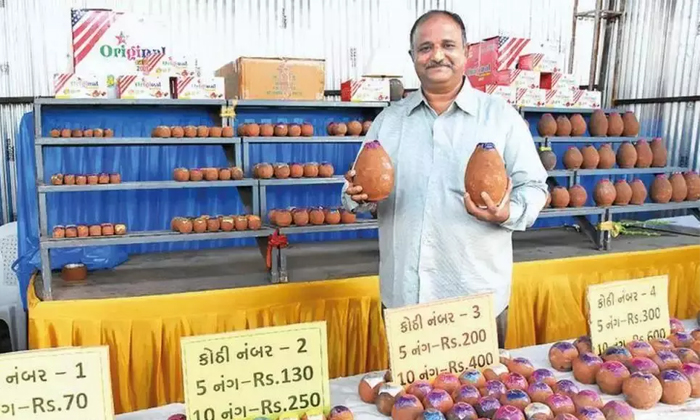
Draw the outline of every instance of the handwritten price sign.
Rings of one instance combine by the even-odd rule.
[[[12,353],[0,356],[0,419],[27,420],[83,420],[114,419],[114,412],[111,387],[108,347],[52,349]]]
[[[495,317],[492,308],[493,294],[484,294],[394,309],[388,309],[384,312],[389,345],[391,369],[395,380],[405,385],[419,379],[427,380],[444,372],[460,373],[469,367],[482,368],[498,363],[499,359]]]
[[[664,338],[670,333],[668,299],[668,276],[657,276],[642,279],[601,284],[587,287],[587,303],[589,314],[589,323],[592,343],[595,351],[602,354],[609,346],[625,346],[628,341],[637,340],[649,341],[656,338]]]
[[[262,417],[277,419],[282,413],[295,413],[299,415],[320,409],[327,413],[330,409],[330,395],[328,369],[326,329],[325,322],[315,322],[213,335],[182,338],[181,343],[186,406],[188,420],[251,419]]]

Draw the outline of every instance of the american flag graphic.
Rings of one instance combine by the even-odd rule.
[[[509,70],[509,77],[508,86],[512,86],[515,82],[521,73],[521,71],[519,70]]]
[[[523,97],[527,91],[527,89],[519,88],[518,87],[516,94],[516,101],[520,101]]]
[[[575,104],[579,103],[579,102],[582,97],[584,93],[584,91],[582,90],[577,90],[575,91],[574,92],[573,99],[573,103]]]
[[[117,18],[117,14],[109,11],[103,10],[71,9],[71,18],[74,61],[74,66],[76,66],[86,57]]]
[[[557,92],[558,91],[554,89],[550,89],[546,91],[546,103],[550,103],[553,98]]]
[[[529,39],[525,38],[518,38],[499,36],[498,39],[498,52],[499,56],[498,65],[498,70],[505,70],[510,68],[516,60],[518,60],[522,52],[529,43]]]
[[[54,77],[54,94],[59,94],[60,92],[73,75],[72,73],[66,73],[62,74],[55,74]]]
[[[179,77],[178,79],[177,77],[177,82],[176,91],[178,95],[179,96],[181,92],[183,92],[186,87],[193,81],[194,77]]]
[[[150,55],[144,58],[141,62],[139,66],[139,70],[145,74],[150,74],[153,70],[158,64],[165,55],[162,51],[158,52]]]
[[[131,75],[129,76],[121,76],[118,78],[117,87],[119,96],[121,97],[122,95],[128,88],[136,80],[137,76]]]

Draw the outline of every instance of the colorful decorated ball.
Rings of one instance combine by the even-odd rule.
[[[602,356],[602,359],[607,362],[610,361],[616,361],[620,362],[624,364],[633,357],[630,352],[627,348],[619,346],[613,346],[606,349]]]
[[[428,393],[432,390],[432,386],[428,381],[422,380],[418,380],[408,385],[406,392],[409,394],[416,396],[419,400],[423,400]]]
[[[375,402],[376,396],[377,398],[379,388],[384,382],[384,372],[372,372],[364,375],[360,382],[358,387],[358,391],[360,398],[363,402],[371,404]]]
[[[564,379],[557,382],[553,388],[554,394],[560,394],[568,396],[571,398],[580,392],[579,388],[573,381]]]
[[[629,370],[621,363],[617,361],[612,361],[608,362],[605,362],[601,367],[596,376],[596,382],[603,393],[611,395],[619,395],[622,391],[622,384],[630,375]]]
[[[529,385],[527,379],[523,375],[516,373],[510,373],[503,376],[503,382],[507,389],[515,389],[526,390]]]
[[[395,404],[392,409],[391,416],[393,420],[415,420],[422,412],[424,408],[422,404],[415,395],[409,394],[405,394],[396,398]]]
[[[595,407],[582,407],[577,410],[576,415],[577,420],[606,420],[606,418],[600,409]]]
[[[683,347],[688,348],[692,345],[695,340],[690,334],[685,332],[680,331],[674,333],[668,338],[671,343],[676,347]]]
[[[690,382],[686,376],[677,370],[665,370],[660,374],[659,378],[662,388],[662,392],[661,401],[666,404],[673,405],[679,405],[685,403],[690,396],[692,390]]]
[[[570,371],[572,368],[572,360],[577,357],[579,353],[575,346],[571,343],[567,342],[559,342],[554,344],[553,344],[549,351],[549,361],[554,369],[560,371]]]
[[[589,336],[581,336],[574,341],[574,345],[578,351],[579,353],[583,353],[592,352],[592,344],[591,340]]]
[[[442,413],[446,413],[450,409],[451,409],[454,403],[449,393],[443,389],[435,388],[429,392],[426,396],[423,401],[423,406],[426,408],[434,408],[438,410]]]
[[[499,408],[495,413],[492,420],[525,420],[525,417],[522,411],[516,407],[508,405],[504,405]]]
[[[571,398],[566,395],[560,394],[555,394],[547,398],[546,404],[551,408],[552,412],[556,415],[564,413],[572,414],[572,415],[576,412],[575,406]]]
[[[526,416],[528,420],[549,420],[553,419],[554,415],[551,409],[546,404],[542,403],[532,403],[526,407],[524,411]]]
[[[626,365],[631,373],[638,372],[643,372],[650,373],[657,376],[660,372],[659,366],[650,359],[646,357],[633,357]]]
[[[685,328],[683,324],[679,319],[675,318],[671,317],[673,318],[670,318],[670,329],[672,334],[678,332],[684,332]]]
[[[504,406],[508,405],[516,407],[520,410],[524,410],[526,406],[532,402],[530,398],[526,392],[521,390],[516,389],[512,389],[507,391],[501,398],[499,402]]]
[[[579,409],[583,407],[594,407],[600,409],[604,406],[603,402],[600,396],[596,391],[590,390],[582,390],[572,398],[573,401],[576,408]]]
[[[483,397],[489,396],[498,399],[507,392],[507,387],[502,382],[495,380],[490,380],[486,382],[485,387],[480,390]]]
[[[460,387],[461,384],[460,381],[456,375],[451,373],[441,373],[434,379],[433,384],[433,388],[443,389],[444,390],[451,394]]]
[[[575,379],[580,382],[586,384],[594,384],[596,375],[604,362],[600,357],[590,352],[583,353],[573,360],[572,367],[573,365],[573,374]]]
[[[531,376],[535,369],[532,363],[527,358],[519,357],[508,360],[507,366],[510,372],[519,374],[527,379]]]
[[[660,350],[662,351],[657,351],[657,353],[652,359],[658,366],[661,371],[672,369],[679,369],[682,367],[682,363],[680,359],[676,354],[669,350]]]
[[[447,420],[477,420],[478,416],[475,410],[471,405],[464,402],[456,402],[450,410],[445,415]]]
[[[682,370],[683,374],[687,377],[691,385],[691,397],[696,398],[700,397],[700,364],[691,363],[687,363],[682,366]]]
[[[650,373],[636,372],[631,375],[623,384],[623,393],[627,402],[633,407],[639,409],[649,409],[653,407],[660,401],[662,394],[662,386],[658,379]]]
[[[543,382],[536,382],[529,385],[527,392],[533,402],[545,403],[548,397],[554,394],[554,393],[550,386]]]
[[[605,404],[605,405],[601,411],[602,411],[606,418],[606,420],[635,420],[634,410],[626,403],[622,401],[612,400]]]
[[[484,387],[486,380],[482,372],[476,369],[468,369],[461,373],[459,377],[459,381],[464,385],[472,385],[478,388]]]
[[[530,383],[543,382],[552,387],[556,382],[556,378],[554,374],[551,370],[547,369],[536,369],[528,379]]]
[[[503,364],[499,363],[489,367],[484,370],[483,374],[486,380],[486,381],[495,380],[500,380],[502,374],[503,375],[509,373],[508,368]]]
[[[571,414],[567,413],[562,413],[557,415],[554,418],[554,420],[578,420],[577,417]]]
[[[377,398],[375,400],[375,404],[379,412],[386,416],[390,415],[397,396],[404,394],[404,389],[400,385],[389,382],[386,382],[379,387]]]
[[[353,420],[354,417],[352,411],[347,407],[342,405],[338,405],[331,408],[328,418],[332,420]]]
[[[169,416],[167,420],[186,420],[187,418],[185,414],[174,414],[170,416]],[[258,418],[254,420],[256,420],[261,419],[259,418]],[[262,418],[263,419],[267,420],[266,418]]]
[[[697,353],[693,350],[689,348],[678,348],[672,351],[678,356],[682,363],[700,363],[700,358]]]
[[[634,340],[627,344],[627,348],[633,357],[649,357],[653,356],[656,352],[652,346],[647,342],[638,340]]]
[[[444,417],[443,413],[436,409],[432,408],[426,408],[417,418],[417,420],[445,420],[445,415]]]
[[[479,416],[485,418],[492,418],[495,413],[501,406],[500,402],[496,398],[489,396],[483,397],[473,406]]]
[[[452,397],[455,403],[460,402],[466,403],[470,405],[475,404],[478,400],[482,396],[479,391],[475,386],[471,385],[463,385],[453,393]]]
[[[675,347],[672,342],[667,339],[663,338],[658,338],[660,339],[655,339],[650,342],[650,343],[654,349],[658,354],[659,351],[666,350],[671,350],[675,348]]]

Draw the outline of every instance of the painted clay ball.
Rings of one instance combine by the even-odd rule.
[[[452,394],[459,388],[461,384],[458,378],[455,374],[449,373],[441,373],[433,380],[433,388],[441,389],[446,390],[448,394]]]
[[[616,162],[616,155],[613,149],[611,144],[605,143],[598,148],[598,157],[599,155],[598,169],[610,169],[614,167]]]
[[[585,407],[594,407],[600,409],[602,408],[604,404],[600,396],[596,391],[590,390],[582,390],[572,398],[573,401],[577,409]]]
[[[684,176],[679,172],[674,172],[669,179],[669,181],[672,187],[672,192],[671,201],[676,202],[681,202],[685,200],[687,196],[687,186]]]
[[[482,193],[486,192],[493,201],[497,205],[501,202],[505,194],[508,182],[508,178],[504,162],[500,154],[493,143],[478,143],[469,160],[466,167],[464,179],[465,189],[474,203],[480,207],[486,207],[486,204],[481,196]]]
[[[366,403],[374,403],[376,398],[378,394],[379,388],[384,382],[383,377],[383,373],[373,372],[365,375],[361,380],[358,387],[358,392],[361,400]]]
[[[584,206],[587,200],[587,193],[585,189],[581,185],[577,184],[570,187],[569,190],[570,201],[569,204],[570,207],[580,207]]]
[[[389,156],[378,141],[374,140],[364,144],[358,156],[354,166],[355,174],[353,181],[355,185],[362,186],[364,194],[368,196],[368,201],[373,202],[381,201],[389,196],[394,186],[394,168]]]
[[[338,405],[331,408],[328,417],[331,420],[353,420],[354,417],[352,411],[347,407],[342,405]]]
[[[687,201],[695,201],[700,200],[700,176],[697,172],[693,171],[688,171],[683,174],[685,178],[687,187]]]
[[[455,402],[461,402],[473,405],[482,397],[478,389],[473,385],[463,385],[457,390],[453,393],[452,397]]]
[[[682,322],[677,318],[671,317],[669,320],[670,327],[671,329],[671,333],[681,332],[685,332],[685,328]]]
[[[544,403],[548,397],[554,394],[554,393],[550,386],[543,382],[537,382],[529,385],[527,391],[529,396],[532,401],[537,402]]]
[[[298,137],[302,134],[302,129],[300,125],[296,124],[290,124],[288,127],[288,135],[291,137]]]
[[[375,400],[375,404],[379,412],[386,416],[391,415],[391,411],[397,397],[404,394],[404,388],[397,384],[386,382],[379,386],[378,394]]]
[[[615,205],[628,205],[632,197],[632,189],[625,179],[620,179],[615,182],[616,197],[613,203]]]
[[[559,342],[552,345],[549,351],[549,360],[552,366],[555,370],[564,372],[572,370],[572,360],[578,356],[578,351],[574,345],[568,342]]]
[[[570,201],[570,196],[568,191],[565,187],[561,186],[555,186],[551,191],[551,206],[555,208],[564,208],[568,206]]]
[[[569,396],[561,394],[555,394],[547,398],[546,403],[551,409],[554,414],[558,415],[563,413],[574,414],[576,410],[574,404],[572,400]]]
[[[417,418],[417,420],[445,420],[445,417],[442,412],[434,408],[426,408]]]
[[[416,396],[418,399],[423,400],[428,393],[432,390],[432,385],[427,381],[423,380],[419,380],[414,382],[409,385],[406,391],[409,394]]]
[[[583,157],[581,152],[578,148],[574,146],[570,146],[564,154],[563,159],[563,164],[566,169],[580,169],[583,162]]]
[[[500,403],[504,406],[508,405],[516,407],[520,410],[524,410],[524,408],[532,402],[530,398],[526,392],[521,390],[513,389],[506,392],[500,399]]]
[[[663,204],[667,203],[671,200],[673,193],[673,188],[671,184],[666,175],[662,174],[658,174],[654,179],[651,185],[650,191],[650,195],[653,202]]]
[[[305,177],[314,178],[318,176],[319,171],[319,167],[318,163],[314,162],[308,162],[303,165],[303,176]],[[291,172],[291,167],[290,170]]]
[[[501,405],[498,399],[490,396],[486,396],[481,398],[474,406],[474,408],[479,416],[483,418],[492,418]]]
[[[637,154],[637,161],[635,166],[639,168],[650,168],[653,158],[653,154],[649,145],[646,140],[641,139],[636,142],[635,147]]]
[[[683,347],[688,348],[692,345],[695,340],[690,334],[682,331],[680,331],[672,334],[668,337],[669,341],[676,347]]]
[[[409,394],[405,394],[397,397],[391,412],[391,416],[393,420],[415,420],[418,415],[420,415],[424,408],[421,402],[416,396]]]
[[[611,112],[608,116],[608,125],[607,136],[612,137],[617,137],[621,135],[623,131],[624,127],[622,118],[619,113],[615,112]]]
[[[554,420],[577,420],[577,417],[571,414],[567,413],[562,413],[557,415],[554,418]]]
[[[634,420],[635,418],[634,412],[632,408],[626,402],[622,401],[612,400],[605,404],[605,405],[601,411],[602,411],[606,418],[606,420]]]
[[[632,111],[626,111],[622,117],[623,127],[622,136],[627,137],[633,137],[639,135],[639,124],[637,119],[635,115]]]
[[[658,366],[654,361],[649,358],[645,357],[634,357],[626,363],[626,365],[631,373],[638,372],[651,373],[649,374],[657,375],[661,372]]]
[[[600,159],[599,153],[598,152],[593,145],[589,144],[581,148],[581,152],[583,159],[581,166],[582,169],[597,169]]]
[[[697,353],[693,350],[688,348],[680,348],[673,351],[679,358],[683,364],[688,363],[700,363],[700,358]]]
[[[521,375],[527,379],[531,376],[535,369],[531,362],[526,358],[519,357],[508,360],[507,366],[510,372],[516,373]]]
[[[632,356],[630,352],[627,348],[620,346],[612,346],[607,348],[603,354],[602,359],[607,362],[608,361],[618,361],[624,363],[630,360]]]
[[[687,363],[682,366],[681,372],[688,378],[691,385],[691,397],[696,398],[700,397],[700,364],[692,363]]]
[[[507,392],[507,387],[502,382],[495,380],[488,380],[484,388],[480,389],[482,396],[491,396],[500,399],[501,396]]]
[[[551,147],[543,147],[545,146],[539,148],[539,155],[541,162],[546,170],[551,170],[555,168],[557,160],[556,154],[552,151]]]
[[[594,200],[597,206],[606,207],[612,205],[616,197],[616,190],[614,186],[609,179],[601,179],[596,185],[594,189]]]
[[[449,393],[443,389],[434,388],[427,394],[423,400],[424,407],[429,408],[434,408],[438,410],[443,413],[447,412],[453,405],[453,401]]]
[[[607,135],[608,129],[608,120],[603,110],[598,109],[594,111],[590,119],[589,128],[589,132],[591,136],[596,137],[603,137]]]
[[[469,404],[462,402],[456,402],[453,406],[445,415],[447,420],[477,420],[478,416],[474,408]]]
[[[553,420],[554,416],[550,408],[546,404],[542,403],[532,403],[526,407],[524,411],[526,416],[528,420]]]
[[[658,338],[660,339],[653,339],[650,343],[654,349],[657,353],[660,351],[667,350],[671,350],[675,348],[675,346],[668,339],[662,338]]]
[[[572,127],[571,136],[578,137],[582,136],[585,134],[587,127],[586,121],[581,114],[575,114],[570,117],[570,122]]]
[[[581,336],[575,340],[573,344],[577,349],[579,352],[579,354],[583,353],[592,352],[592,344],[591,340],[589,336]]]
[[[588,351],[587,353],[583,353],[573,360],[572,367],[573,365],[573,375],[576,380],[584,384],[595,384],[595,377],[604,361],[598,356]]]
[[[186,420],[186,415],[184,414],[174,414],[170,416],[169,416],[167,420]]]
[[[504,405],[499,408],[494,414],[492,420],[525,420],[525,417],[522,411],[518,408],[514,406],[510,405]]]
[[[529,383],[543,382],[551,387],[555,385],[557,380],[554,374],[551,370],[542,368],[535,370],[529,378]]]
[[[537,126],[538,132],[542,137],[550,137],[555,135],[557,131],[557,122],[554,118],[551,113],[544,113],[540,119]]]
[[[580,391],[579,387],[571,380],[564,379],[557,382],[553,388],[554,394],[560,394],[568,396],[571,398],[575,395],[579,393]]]
[[[495,380],[499,380],[500,376],[509,372],[507,367],[503,364],[499,363],[491,366],[487,368],[483,371],[484,378],[488,381]]]
[[[662,391],[661,401],[666,404],[674,405],[678,405],[682,404],[690,397],[692,389],[691,384],[687,377],[678,370],[673,369],[664,371],[660,374],[659,379],[661,383]]]
[[[505,385],[507,389],[513,389],[526,390],[529,385],[527,379],[523,375],[516,373],[511,372],[507,374],[502,378]]]
[[[682,363],[676,354],[669,350],[662,350],[657,352],[657,353],[652,359],[658,366],[661,371],[672,369],[679,369],[682,367]]]
[[[579,420],[606,420],[606,419],[602,412],[599,408],[593,407],[580,407],[576,412],[576,418]]]
[[[632,407],[645,410],[654,407],[660,400],[662,396],[662,386],[658,379],[652,374],[640,372],[633,373],[624,383],[622,389],[626,400]]]
[[[635,205],[640,205],[644,203],[647,197],[647,190],[642,180],[637,178],[633,180],[630,184],[630,186],[632,193],[629,203]]]
[[[638,340],[634,340],[629,342],[626,346],[630,353],[634,357],[651,357],[656,353],[654,349],[648,342]]]
[[[604,362],[596,376],[596,382],[603,393],[611,395],[619,395],[622,391],[622,384],[630,375],[629,371],[621,362],[615,361]]]
[[[468,369],[461,373],[459,377],[459,381],[464,385],[473,385],[478,388],[483,387],[486,382],[484,375],[479,370],[475,369]]]

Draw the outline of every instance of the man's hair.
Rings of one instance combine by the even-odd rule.
[[[432,10],[425,13],[418,18],[415,22],[410,32],[410,44],[411,50],[413,50],[414,44],[414,39],[415,33],[418,27],[423,23],[433,17],[439,15],[445,16],[451,19],[459,26],[461,30],[463,46],[466,47],[467,45],[466,28],[464,22],[458,14],[443,10]]]

